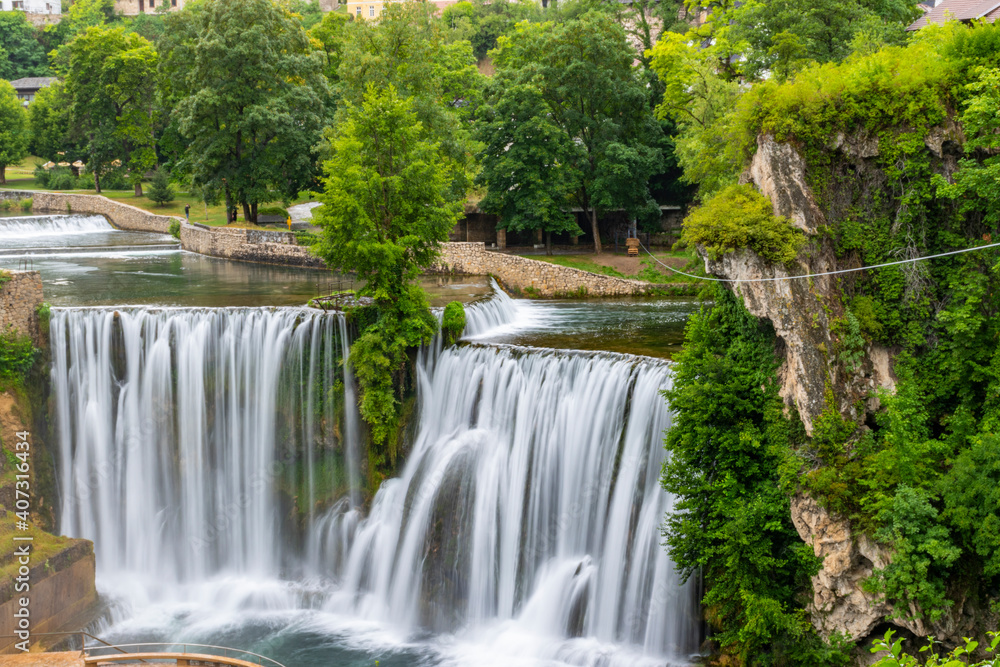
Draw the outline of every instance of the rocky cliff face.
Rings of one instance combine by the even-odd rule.
[[[810,436],[820,415],[831,408],[860,426],[878,406],[878,391],[893,392],[897,383],[893,370],[894,350],[867,344],[859,363],[845,361],[835,322],[846,315],[840,281],[851,277],[826,275],[797,280],[779,280],[793,275],[820,274],[854,267],[835,256],[833,242],[823,228],[845,210],[849,196],[825,202],[825,214],[808,184],[805,162],[792,146],[762,135],[758,140],[758,150],[743,177],[771,200],[776,215],[784,216],[811,239],[806,249],[800,252],[794,267],[775,266],[747,249],[725,255],[717,261],[705,260],[710,274],[733,281],[726,286],[741,297],[749,312],[772,323],[779,340],[781,395],[790,411],[794,407]],[[830,513],[809,496],[799,495],[791,501],[792,520],[800,536],[824,559],[821,571],[813,578],[812,618],[816,629],[826,637],[838,632],[860,642],[886,621],[920,636],[957,639],[973,630],[973,617],[961,599],[937,624],[895,619],[893,609],[861,586],[876,568],[884,567],[892,557],[890,551],[856,530],[848,520]],[[855,173],[868,175],[847,187],[879,188],[877,169],[870,160],[878,155],[878,138],[838,135],[828,148]],[[955,165],[949,158],[960,141],[952,124],[928,135],[927,150],[940,159],[946,172]]]

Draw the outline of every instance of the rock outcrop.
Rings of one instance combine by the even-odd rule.
[[[878,596],[864,591],[862,584],[875,570],[888,564],[889,553],[865,536],[855,537],[847,520],[833,516],[807,495],[799,495],[792,499],[791,516],[796,529],[803,541],[812,546],[816,556],[823,558],[822,570],[813,578],[813,621],[816,628],[826,637],[838,632],[855,641],[866,638],[891,610]]]

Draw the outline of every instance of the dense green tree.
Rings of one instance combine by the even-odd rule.
[[[153,111],[158,55],[148,40],[121,27],[107,27],[97,26],[80,33],[65,47],[69,56],[65,90],[69,103],[72,132],[83,144],[89,170],[95,175],[95,186],[100,192],[100,178],[116,162],[125,170],[137,196],[142,195],[141,182],[146,171],[156,164],[153,131]]]
[[[342,61],[345,47],[346,25],[350,20],[349,16],[342,12],[328,12],[323,15],[322,20],[312,27],[309,32],[311,38],[318,41],[321,46],[325,59],[324,73],[331,84],[335,85],[339,78],[338,72]]]
[[[420,271],[432,264],[462,212],[461,196],[452,191],[453,171],[459,168],[429,135],[416,114],[414,101],[400,98],[393,85],[380,90],[371,84],[360,105],[345,106],[332,143],[333,156],[325,165],[326,181],[315,221],[324,229],[318,251],[331,269],[356,273],[366,284],[360,293],[374,298],[374,306],[362,318],[362,330],[352,346],[350,357],[361,387],[360,412],[370,426],[375,444],[390,448],[380,454],[382,463],[394,462],[395,455],[390,437],[398,420],[394,377],[406,358],[407,350],[428,341],[437,327],[422,290],[413,282]]]
[[[84,156],[70,140],[70,102],[63,82],[57,81],[38,92],[28,109],[31,142],[30,149],[32,154],[53,162],[65,161],[68,157],[71,162]]]
[[[55,70],[60,74],[64,74],[69,66],[69,52],[67,46],[75,37],[92,27],[102,26],[110,22],[114,17],[114,0],[75,0],[64,13],[63,20],[54,25],[47,26],[43,34],[43,41],[50,52],[50,59]]]
[[[258,204],[293,197],[316,181],[316,147],[325,118],[328,86],[322,74],[323,58],[313,48],[299,20],[286,7],[271,0],[206,0],[168,18],[168,29],[177,33],[162,40],[163,65],[160,74],[169,81],[162,93],[178,136],[188,143],[176,168],[192,177],[194,184],[224,192],[228,212],[241,205],[246,221],[256,221]]]
[[[648,86],[633,66],[635,54],[623,30],[610,16],[592,11],[581,18],[567,23],[518,24],[514,33],[502,39],[494,57],[497,70],[485,99],[489,107],[483,115],[482,139],[491,140],[484,153],[483,182],[489,190],[488,203],[494,210],[526,211],[526,207],[507,200],[527,194],[536,203],[559,201],[568,191],[590,221],[597,253],[602,251],[597,219],[599,212],[620,209],[631,217],[656,218],[660,212],[649,192],[649,178],[661,169],[665,137],[653,114]],[[543,178],[540,182],[523,182],[510,197],[506,192],[512,185],[510,173],[521,169],[524,179]],[[511,117],[531,124],[520,135],[509,127]],[[536,144],[542,137],[546,144],[533,153],[530,146],[513,146],[511,139]],[[558,221],[547,204],[540,214],[546,220]]]
[[[455,172],[453,186],[456,193],[465,193],[475,169],[469,126],[468,121],[480,98],[483,77],[479,74],[468,41],[449,42],[432,3],[388,3],[377,22],[353,20],[347,27],[346,41],[338,77],[341,98],[357,107],[371,84],[381,89],[393,86],[402,98],[412,98],[413,110],[425,130],[462,169]]]
[[[45,76],[48,72],[48,65],[45,53],[41,44],[36,38],[36,30],[21,11],[0,11],[0,79],[12,80],[25,77]]]
[[[716,643],[730,665],[806,665],[847,664],[847,656],[827,647],[812,633],[798,597],[820,565],[809,546],[802,542],[791,522],[787,492],[782,486],[780,471],[793,443],[804,436],[797,419],[786,419],[778,388],[773,329],[747,312],[739,297],[716,285],[711,291],[712,302],[690,318],[682,351],[676,358],[674,385],[665,393],[676,416],[665,442],[670,455],[663,467],[663,488],[678,498],[663,532],[672,557],[685,578],[701,573],[705,593],[702,601]]]
[[[662,82],[662,97],[655,111],[659,117],[673,121],[678,129],[673,141],[676,159],[683,170],[683,180],[699,187],[697,197],[704,200],[725,187],[734,184],[742,167],[742,157],[731,138],[732,118],[742,93],[740,84],[719,73],[715,55],[693,43],[689,34],[666,33],[652,50],[650,66]]]
[[[27,114],[13,87],[6,81],[0,79],[0,184],[6,184],[5,175],[7,166],[17,164],[27,156],[28,144],[28,129]]]
[[[289,10],[298,16],[304,28],[309,30],[319,23],[324,18],[324,13],[320,8],[318,0],[288,0],[288,6]]]

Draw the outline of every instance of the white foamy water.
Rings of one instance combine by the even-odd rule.
[[[298,309],[55,309],[51,327],[63,532],[95,540],[101,590],[116,601],[108,631],[115,636],[165,636],[172,640],[242,643],[294,666],[367,665],[380,658],[387,665],[683,665],[698,648],[698,610],[694,586],[682,585],[662,545],[659,526],[672,501],[659,485],[663,431],[670,426],[670,412],[659,392],[672,381],[668,363],[606,352],[587,354],[486,346],[454,347],[422,355],[417,365],[418,419],[399,478],[385,480],[366,511],[355,483],[362,474],[350,376],[329,361],[347,349],[348,329],[342,317]],[[331,487],[343,490],[340,502],[323,505]],[[306,498],[299,513],[290,508],[291,496]]]
[[[44,215],[17,217],[0,217],[0,248],[4,240],[29,240],[63,236],[69,234],[85,234],[99,232],[117,232],[104,217],[99,215]]]

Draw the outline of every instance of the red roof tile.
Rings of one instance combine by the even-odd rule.
[[[925,27],[930,24],[942,24],[948,19],[967,21],[984,18],[993,23],[1000,14],[1000,0],[945,0],[941,4],[928,11],[911,25],[907,30],[915,30]]]

